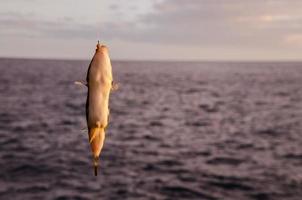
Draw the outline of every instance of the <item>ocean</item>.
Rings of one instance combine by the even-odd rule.
[[[94,176],[85,118],[86,88],[74,84],[74,81],[85,80],[89,61],[10,59],[0,58],[0,199],[7,200],[43,199],[47,200],[88,199],[99,199],[184,200],[188,199],[211,200],[300,200],[302,196],[302,63],[296,62],[156,62],[130,61],[112,61],[114,80],[119,83],[119,89],[110,95],[110,123],[106,133],[105,145],[101,155],[98,177]]]

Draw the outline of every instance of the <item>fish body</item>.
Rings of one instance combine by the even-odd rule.
[[[107,47],[98,43],[97,46],[96,51],[90,64],[88,70],[86,79],[87,83],[88,91],[86,105],[86,119],[88,128],[89,140],[91,149],[93,156],[94,161],[95,175],[97,175],[98,158],[103,147],[104,142],[105,138],[105,130],[108,125],[109,113],[109,98],[112,87],[113,80],[112,75],[112,68]]]

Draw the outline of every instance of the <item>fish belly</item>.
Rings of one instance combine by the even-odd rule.
[[[108,93],[104,91],[104,88],[98,87],[97,88],[93,88],[89,93],[89,97],[88,116],[88,127],[92,128],[97,126],[99,123],[102,127],[106,127],[108,123],[108,118],[109,110],[108,106],[109,102],[109,91]]]

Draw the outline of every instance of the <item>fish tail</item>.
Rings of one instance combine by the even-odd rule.
[[[100,123],[96,123],[97,127],[94,127],[90,129],[89,134],[89,140],[93,156],[93,160],[94,172],[95,176],[97,176],[98,166],[98,161],[101,150],[102,150],[105,138],[105,131],[103,125],[102,127]]]
[[[98,174],[98,157],[94,157],[93,161],[94,169],[94,175],[97,176]]]

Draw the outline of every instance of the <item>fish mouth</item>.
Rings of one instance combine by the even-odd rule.
[[[99,51],[104,53],[108,53],[108,47],[106,45],[102,44],[99,43],[99,40],[96,46],[96,51]]]
[[[89,141],[93,157],[94,172],[95,176],[97,176],[98,164],[99,157],[104,144],[105,136],[105,132],[103,127],[95,127],[90,129],[89,130]]]

